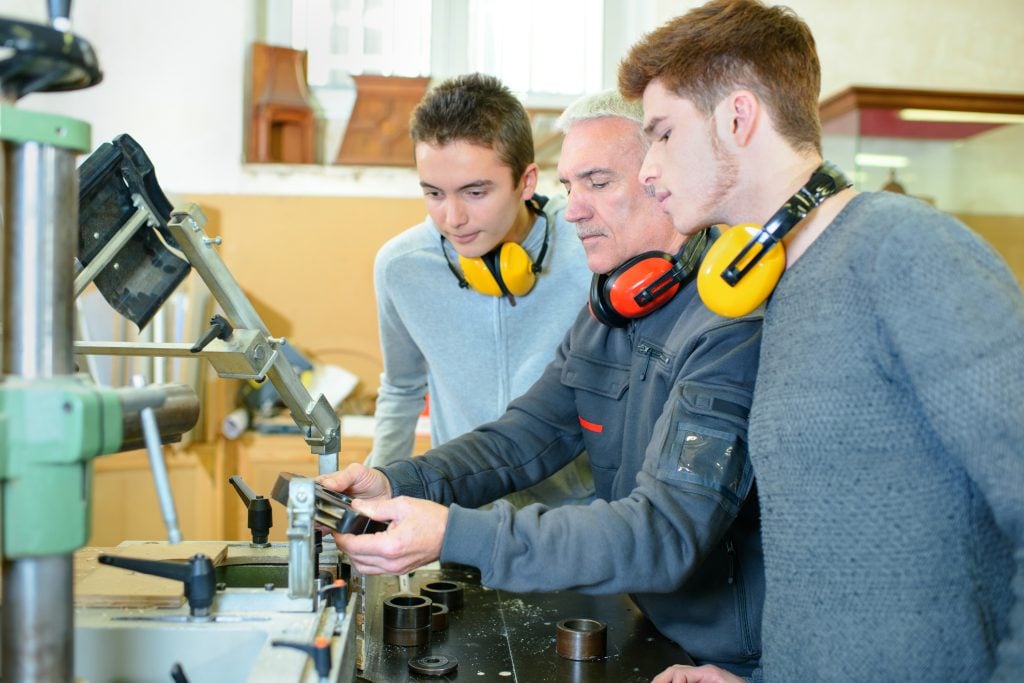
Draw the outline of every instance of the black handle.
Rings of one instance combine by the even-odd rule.
[[[248,514],[248,528],[252,531],[252,545],[265,546],[269,544],[269,533],[273,523],[273,513],[270,501],[262,496],[255,494],[252,489],[248,487],[239,475],[233,475],[228,481],[239,495],[246,506]]]
[[[287,647],[297,649],[306,653],[312,658],[315,668],[319,676],[323,679],[329,675],[331,666],[330,639],[321,636],[316,638],[312,644],[289,641],[277,640],[272,641],[273,647]]]
[[[171,675],[173,683],[189,683],[189,680],[186,676],[180,663],[176,663],[172,666]]]
[[[231,325],[222,315],[216,314],[210,318],[211,326],[197,342],[190,349],[190,353],[197,353],[203,349],[214,339],[218,338],[224,340],[228,339],[234,331]]]
[[[323,588],[320,592],[326,598],[328,606],[333,606],[336,612],[344,612],[347,606],[348,594],[347,585],[345,579],[337,579],[331,584]]]
[[[207,616],[216,591],[216,582],[214,566],[211,559],[202,553],[198,553],[185,562],[175,561],[162,561],[107,555],[101,555],[97,558],[99,563],[166,578],[182,581],[185,586],[185,594],[192,616]]]

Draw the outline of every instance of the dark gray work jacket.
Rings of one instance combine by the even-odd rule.
[[[622,328],[607,328],[582,310],[539,380],[524,395],[512,402],[504,416],[421,456],[384,467],[395,494],[426,498],[452,506],[440,560],[479,567],[484,585],[509,591],[532,592],[571,589],[594,594],[628,593],[662,633],[679,643],[699,662],[711,662],[745,675],[758,663],[764,582],[753,475],[746,448],[747,419],[758,360],[761,314],[728,320],[711,313],[700,301],[692,282],[659,310]],[[598,499],[589,505],[548,508],[537,504],[518,510],[502,501],[487,509],[473,509],[545,478],[564,466],[585,449],[589,455]]]

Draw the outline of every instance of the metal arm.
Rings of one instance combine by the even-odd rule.
[[[214,248],[221,240],[207,237],[204,231],[206,218],[197,204],[189,203],[175,208],[168,223],[168,228],[191,265],[195,268],[234,327],[233,333],[225,340],[215,339],[197,353],[192,353],[190,344],[75,343],[75,353],[87,354],[185,356],[205,356],[221,377],[262,380],[267,377],[277,390],[296,423],[303,429],[304,438],[312,452],[319,455],[319,472],[328,473],[337,469],[337,455],[340,448],[340,422],[333,408],[324,396],[312,399],[292,366],[278,350],[284,339],[271,337],[264,323]],[[138,211],[154,214],[139,197]]]

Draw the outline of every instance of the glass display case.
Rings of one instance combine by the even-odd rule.
[[[913,195],[964,221],[999,250],[1014,271],[1019,282],[1024,282],[1024,95],[913,90],[854,86],[822,101],[823,155],[849,173],[859,191],[889,190]]]

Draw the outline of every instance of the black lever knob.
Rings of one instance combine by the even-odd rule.
[[[254,493],[252,489],[245,483],[239,475],[233,475],[228,481],[239,495],[246,506],[248,514],[248,526],[252,535],[252,545],[262,547],[269,546],[269,532],[272,527],[273,519],[273,514],[270,500]]]
[[[190,353],[197,353],[203,349],[214,339],[227,340],[233,332],[231,324],[222,316],[216,314],[210,318],[211,326],[197,342],[190,349]]]
[[[190,615],[200,617],[208,616],[216,590],[215,570],[212,560],[204,554],[198,553],[185,562],[177,561],[161,561],[99,554],[98,563],[181,581],[185,584],[184,592],[190,608]]]
[[[289,641],[277,640],[271,642],[274,647],[287,647],[297,649],[306,653],[312,658],[314,666],[321,679],[326,679],[330,672],[331,666],[330,640],[325,637],[321,636],[316,638],[312,644]]]

